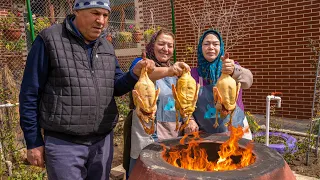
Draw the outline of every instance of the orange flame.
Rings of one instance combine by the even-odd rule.
[[[218,153],[219,159],[215,162],[208,161],[208,155],[205,149],[200,147],[200,142],[204,139],[200,138],[200,137],[198,132],[193,133],[193,137],[189,139],[188,147],[180,149],[176,146],[172,147],[168,150],[164,144],[162,144],[163,149],[162,156],[167,162],[174,166],[179,167],[190,170],[205,171],[217,171],[232,170],[242,168],[247,166],[251,164],[255,161],[255,157],[252,153],[253,145],[250,141],[245,149],[239,147],[238,141],[242,138],[244,132],[240,126],[237,128],[230,126],[231,134],[229,139],[220,146],[220,150]],[[233,162],[232,156],[241,156],[241,159],[239,163]],[[188,136],[188,133],[180,140],[180,144],[184,146],[185,140]]]

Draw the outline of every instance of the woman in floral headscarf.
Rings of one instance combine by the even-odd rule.
[[[179,133],[175,131],[176,124],[175,123],[175,102],[172,93],[172,84],[176,84],[177,76],[181,75],[184,68],[190,71],[190,67],[186,64],[182,62],[177,62],[172,65],[171,66],[170,59],[173,55],[174,45],[174,35],[170,32],[163,29],[153,35],[152,38],[146,47],[146,52],[147,58],[153,60],[157,66],[153,72],[149,76],[152,81],[155,81],[156,89],[160,88],[160,92],[157,103],[157,109],[155,123],[155,133],[151,135],[146,134],[134,110],[132,114],[131,137],[130,164],[129,171],[130,173],[142,149],[155,141],[177,137]],[[198,125],[190,123],[188,127],[189,131],[197,131]],[[140,57],[134,60],[130,68],[133,68],[136,63],[143,59]]]
[[[239,125],[243,127],[248,127],[248,123],[244,113],[244,106],[242,100],[242,89],[248,89],[252,85],[253,77],[251,71],[240,66],[239,63],[235,62],[227,56],[224,57],[224,45],[222,37],[216,30],[207,30],[202,36],[199,41],[197,53],[198,57],[198,67],[191,70],[191,73],[194,78],[201,86],[197,103],[197,107],[193,115],[199,127],[199,129],[208,133],[223,133],[228,131],[225,125],[230,119],[230,115],[224,117],[219,115],[219,126],[215,129],[213,125],[214,125],[216,118],[216,109],[213,99],[213,88],[216,84],[222,72],[230,75],[232,78],[241,83],[241,89],[236,104],[236,108],[232,117],[232,125],[236,127]],[[243,138],[252,139],[251,131],[245,134]]]

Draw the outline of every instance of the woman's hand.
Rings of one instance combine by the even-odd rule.
[[[187,64],[183,62],[177,62],[170,67],[169,68],[169,76],[181,76],[184,70],[189,71],[191,70],[188,64]]]
[[[232,75],[234,71],[235,66],[234,64],[234,60],[230,59],[229,58],[229,53],[226,53],[224,57],[223,55],[221,58],[222,62],[222,73]]]
[[[194,119],[190,119],[190,120],[188,124],[184,130],[184,133],[187,134],[195,132],[199,130],[199,128],[197,124]]]

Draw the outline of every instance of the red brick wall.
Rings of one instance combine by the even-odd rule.
[[[154,23],[156,26],[159,25],[162,27],[166,28],[171,29],[172,25],[171,16],[172,18],[171,11],[171,7],[170,0],[160,0],[156,1],[152,0],[142,0],[143,6],[142,5],[143,13],[142,12],[143,17],[142,17],[144,24],[144,28],[149,28],[151,25],[152,20],[151,19],[151,11],[153,12],[154,18]]]
[[[246,8],[252,12],[252,16],[255,16],[257,21],[250,32],[249,37],[243,40],[242,44],[233,49],[233,56],[238,59],[243,66],[251,69],[254,75],[254,84],[250,89],[244,91],[244,101],[246,108],[254,113],[265,113],[265,97],[273,91],[279,91],[283,93],[282,100],[283,98],[282,108],[278,109],[279,114],[288,117],[302,119],[310,118],[311,112],[315,69],[311,65],[313,55],[310,48],[307,47],[308,42],[306,38],[319,39],[320,31],[319,11],[320,5],[320,1],[304,1],[296,3],[288,3],[295,1],[276,0],[260,1],[256,3],[247,4]]]
[[[286,117],[302,119],[310,118],[311,111],[315,69],[310,65],[314,57],[310,48],[306,47],[308,43],[307,38],[311,38],[315,40],[320,40],[320,0],[314,0],[293,1],[287,0],[262,0],[258,1],[238,0],[238,7],[248,12],[250,17],[256,21],[249,32],[249,36],[239,41],[239,45],[235,46],[230,50],[231,58],[236,60],[243,66],[250,69],[254,76],[254,82],[252,87],[244,92],[243,100],[247,111],[254,113],[265,114],[266,96],[275,91],[279,91],[283,93],[282,98],[282,108],[277,109],[279,115]],[[193,34],[191,24],[186,9],[182,8],[179,4],[184,4],[189,1],[184,0],[175,1],[175,6],[177,46],[177,59],[180,60],[184,58],[184,49],[186,45],[194,42],[195,38]],[[161,0],[156,2],[149,0],[143,1],[144,11],[144,20],[150,21],[149,11],[152,7],[155,13],[154,20],[163,24],[171,25],[171,16],[170,1]],[[195,0],[191,2],[195,7],[202,7],[202,0]],[[188,58],[187,62],[193,66],[197,65],[195,59]]]

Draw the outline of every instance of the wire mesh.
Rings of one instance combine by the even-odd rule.
[[[109,24],[107,30],[107,38],[113,45],[115,49],[120,49],[137,48],[138,40],[135,38],[134,33],[138,26],[135,19],[136,9],[135,5],[134,0],[111,0],[110,5],[112,10],[109,19]],[[65,19],[66,15],[71,14],[73,6],[74,0],[31,0],[31,7],[33,15],[35,27],[35,33],[39,32],[42,29],[53,23],[61,23]]]
[[[152,8],[145,12],[142,5],[146,2],[135,0],[110,0],[111,13],[109,19],[109,23],[106,32],[106,39],[112,43],[121,68],[124,72],[128,70],[134,58],[140,56],[145,44],[158,27],[167,27],[171,22],[153,20],[158,18],[157,11]],[[0,0],[0,2],[4,1],[0,7],[2,9],[0,12],[0,50],[2,55],[0,58],[0,68],[8,67],[12,73],[19,89],[28,53],[32,46],[32,39],[30,33],[30,25],[26,5],[24,0]],[[56,23],[62,23],[67,15],[73,13],[73,8],[74,0],[30,0],[31,9],[35,36],[42,30]]]
[[[0,68],[8,66],[14,76],[19,89],[27,55],[32,45],[32,40],[30,34],[30,25],[28,21],[25,2],[21,0],[5,0],[9,2],[4,2],[5,6],[2,7],[3,11],[0,11],[0,49],[2,55],[0,59]],[[109,24],[107,30],[107,34],[106,38],[112,43],[116,51],[117,56],[125,62],[119,62],[123,70],[127,70],[129,65],[126,63],[130,57],[130,63],[133,57],[141,54],[141,39],[142,35],[140,34],[138,39],[136,36],[140,26],[137,20],[137,3],[133,0],[110,0],[112,10],[109,19]],[[56,23],[62,23],[66,16],[72,13],[72,11],[74,0],[30,0],[35,36],[42,30]]]
[[[1,55],[0,60],[0,69],[2,73],[4,70],[9,71],[12,79],[16,82],[20,82],[22,75],[24,67],[26,50],[26,39],[24,31],[24,15],[22,9],[16,8],[18,9],[6,9],[0,12],[0,51]],[[7,88],[7,84],[4,81],[5,76],[1,76],[1,90]],[[19,83],[16,87],[18,87]]]

